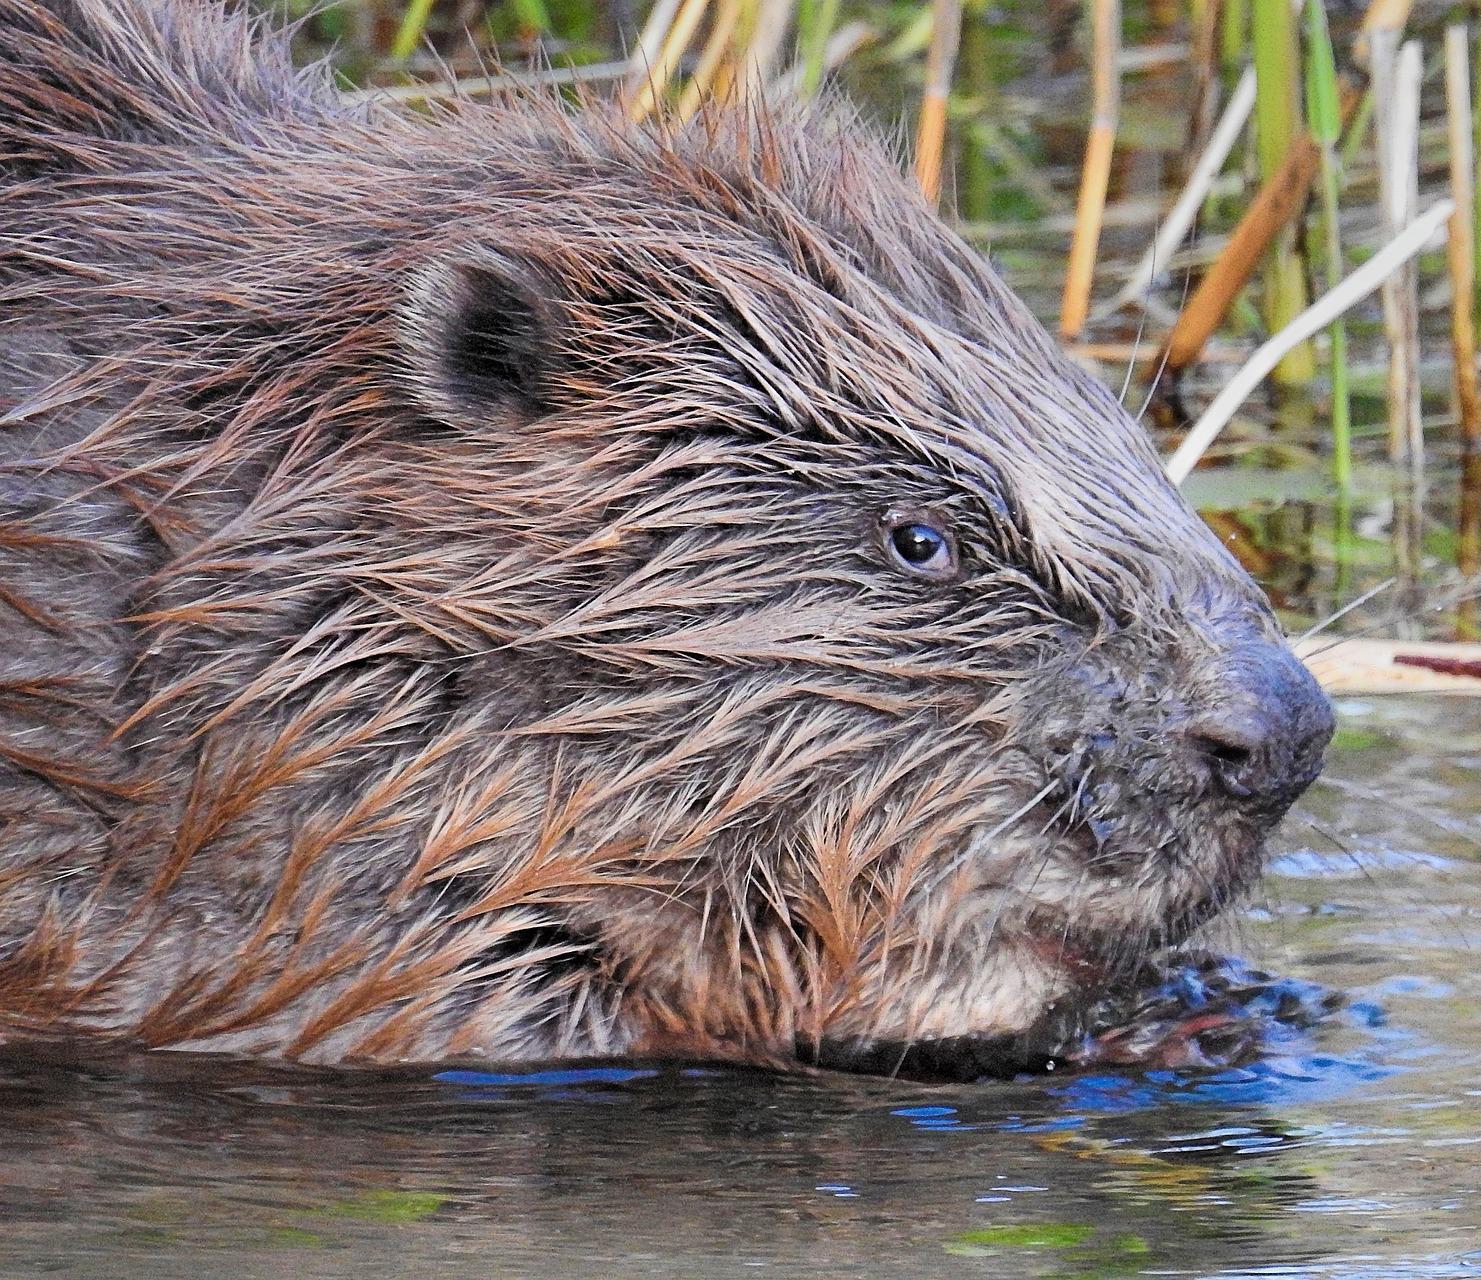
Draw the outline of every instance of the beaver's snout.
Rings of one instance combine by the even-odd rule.
[[[1258,639],[1234,650],[1225,673],[1225,690],[1216,702],[1183,725],[1180,735],[1188,751],[1227,797],[1252,810],[1277,816],[1283,813],[1320,772],[1323,753],[1335,728],[1330,703],[1306,668],[1285,645]]]
[[[1075,688],[1058,717],[1046,718],[1041,738],[1022,740],[1052,784],[1034,819],[1061,833],[1063,867],[1094,887],[1094,909],[1105,919],[1121,913],[1128,927],[1152,927],[1163,940],[1180,939],[1251,883],[1260,870],[1267,835],[1318,773],[1335,724],[1327,698],[1262,610],[1248,617],[1196,610],[1183,614],[1177,628],[1130,628],[1093,646],[1052,677],[1058,689]]]

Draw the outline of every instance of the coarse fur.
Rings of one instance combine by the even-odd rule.
[[[836,113],[713,107],[687,127],[633,128],[609,110],[524,99],[412,117],[343,103],[322,70],[294,71],[285,39],[208,0],[0,0],[0,1027],[6,1037],[78,1035],[328,1062],[660,1054],[891,1067],[915,1047],[1021,1039],[1223,906],[1257,875],[1264,835],[1317,769],[1331,718],[1283,644],[1263,597],[1167,482],[1144,435],[1105,388],[1067,361],[986,264],[925,208],[882,148]],[[1276,715],[1279,732],[1238,755],[1263,784],[1235,786],[1199,726],[1211,715]],[[891,558],[890,519],[950,527],[960,566],[932,579]]]

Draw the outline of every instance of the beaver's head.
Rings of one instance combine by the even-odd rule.
[[[1166,480],[1145,435],[1112,395],[1062,356],[984,262],[931,215],[868,143],[782,123],[767,138],[704,127],[669,148],[628,142],[596,162],[557,152],[538,203],[462,228],[457,247],[432,254],[407,307],[406,369],[432,419],[497,478],[469,487],[470,513],[448,549],[466,569],[460,592],[498,631],[481,649],[482,697],[509,720],[489,749],[520,752],[561,812],[557,843],[629,887],[595,884],[548,912],[599,984],[624,1047],[696,1053],[786,1052],[876,1063],[908,1044],[1027,1031],[1056,1003],[1214,915],[1259,873],[1263,838],[1315,775],[1333,723],[1326,699],[1287,647],[1263,595]]]
[[[2,338],[44,352],[9,385],[6,528],[25,557],[7,579],[24,679],[46,711],[8,711],[30,807],[7,827],[0,1018],[103,1028],[158,1042],[326,1057],[663,1053],[893,1065],[918,1044],[989,1045],[1019,1035],[1218,910],[1258,873],[1264,837],[1317,771],[1332,716],[1251,582],[1168,483],[1143,433],[1105,389],[1065,359],[989,268],[922,205],[883,150],[837,122],[714,110],[678,132],[521,102],[414,121],[352,114],[326,85],[293,79],[281,42],[254,56],[243,21],[186,0],[0,0],[6,79]]]

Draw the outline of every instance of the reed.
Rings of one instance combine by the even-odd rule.
[[[391,43],[390,56],[393,61],[403,63],[414,54],[425,38],[426,27],[433,7],[433,0],[409,0]]]
[[[1413,217],[1417,205],[1418,117],[1422,61],[1417,43],[1410,41],[1400,47],[1398,30],[1375,26],[1368,33],[1374,93],[1381,225],[1386,236],[1395,236]],[[1382,293],[1385,331],[1389,348],[1387,392],[1390,458],[1407,464],[1417,479],[1423,460],[1418,361],[1418,321],[1417,274],[1408,263],[1384,282]]]
[[[1339,212],[1340,161],[1336,150],[1342,134],[1342,117],[1336,63],[1322,0],[1306,0],[1306,93],[1308,129],[1319,150],[1320,168],[1321,237],[1325,254],[1326,286],[1329,290],[1340,284],[1344,271]],[[1333,477],[1340,496],[1349,497],[1353,488],[1351,409],[1345,316],[1337,314],[1329,327]]]
[[[1250,0],[1223,0],[1220,10],[1220,50],[1222,63],[1227,72],[1236,74],[1248,60],[1250,16]]]
[[[1456,208],[1449,227],[1447,262],[1451,285],[1451,331],[1456,415],[1468,453],[1481,449],[1481,397],[1478,393],[1476,328],[1477,288],[1475,229],[1476,210],[1475,139],[1470,72],[1471,68],[1470,31],[1466,24],[1450,24],[1445,33],[1445,63],[1450,189]]]
[[[915,167],[917,181],[927,200],[933,203],[939,201],[946,134],[947,107],[960,39],[962,12],[961,0],[933,0],[930,45],[927,59],[925,84],[917,129]]]
[[[1292,148],[1302,135],[1300,104],[1300,63],[1295,22],[1290,0],[1251,0],[1251,42],[1257,87],[1254,115],[1258,172],[1267,184],[1281,171]],[[1268,332],[1283,330],[1306,306],[1305,268],[1298,251],[1294,230],[1287,225],[1276,234],[1265,255],[1262,311]],[[1314,358],[1308,344],[1300,344],[1284,357],[1274,373],[1277,380],[1289,384],[1306,384],[1314,375]]]
[[[1476,279],[1481,282],[1481,199],[1476,199],[1472,235]],[[1471,80],[1474,85],[1481,85],[1481,38],[1472,44],[1472,71]],[[1481,91],[1473,94],[1473,119],[1472,134],[1474,139],[1481,139]],[[1478,291],[1475,312],[1476,327],[1481,331],[1481,291]],[[1476,158],[1473,152],[1473,167]]]
[[[1121,13],[1119,0],[1092,0],[1092,114],[1084,164],[1082,168],[1074,234],[1072,238],[1062,300],[1060,330],[1065,339],[1078,338],[1087,317],[1119,115],[1120,85],[1117,65],[1120,52]]]

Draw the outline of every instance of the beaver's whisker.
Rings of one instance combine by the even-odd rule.
[[[1142,420],[1156,397],[1162,378],[1166,371],[1170,356],[1170,349],[1163,352],[1153,375],[1149,381],[1147,393],[1142,404],[1135,416],[1138,421]],[[1173,314],[1180,314],[1186,304],[1191,288],[1193,269],[1191,265],[1184,274],[1179,306]],[[1149,295],[1152,287],[1149,280],[1147,287]],[[1144,317],[1147,310],[1144,306],[1142,309]]]
[[[1143,306],[1139,311],[1138,322],[1132,345],[1131,351],[1128,358],[1122,386],[1118,394],[1118,400],[1124,405],[1131,381],[1135,370],[1136,360],[1145,332],[1147,320],[1147,309]]]
[[[1461,840],[1475,849],[1481,849],[1481,837],[1464,827],[1457,827],[1442,821],[1420,803],[1412,799],[1398,800],[1394,792],[1378,789],[1339,774],[1324,774],[1315,780],[1313,785],[1349,796],[1380,803],[1386,810],[1399,812],[1424,824],[1448,838]],[[1301,818],[1306,821],[1312,821],[1310,815],[1302,813]]]
[[[1395,892],[1396,886],[1389,881],[1376,878],[1360,852],[1349,845],[1325,825],[1308,815],[1303,815],[1303,820],[1308,827],[1330,843],[1348,860],[1367,883],[1383,897]],[[1426,892],[1422,884],[1402,894],[1402,900],[1414,908],[1434,910],[1445,905],[1442,901]],[[1409,855],[1435,879],[1443,883],[1446,878],[1457,873],[1434,868],[1428,861],[1416,855]],[[1456,918],[1443,917],[1451,928],[1451,936],[1462,945],[1469,945],[1468,936]],[[1406,856],[1402,850],[1388,850],[1385,855],[1390,858]],[[1449,835],[1458,834],[1449,828],[1437,823],[1439,829]],[[1382,799],[1388,800],[1389,796],[1385,794]]]
[[[1397,578],[1391,577],[1382,581],[1339,608],[1322,620],[1314,624],[1290,642],[1299,646],[1391,587],[1397,582]]]
[[[1059,786],[1056,781],[1051,780],[1019,807],[980,836],[975,836],[970,843],[981,846],[986,844],[1008,830],[1051,794]],[[943,868],[939,878],[943,880],[956,872],[973,854],[970,849],[965,850]]]

